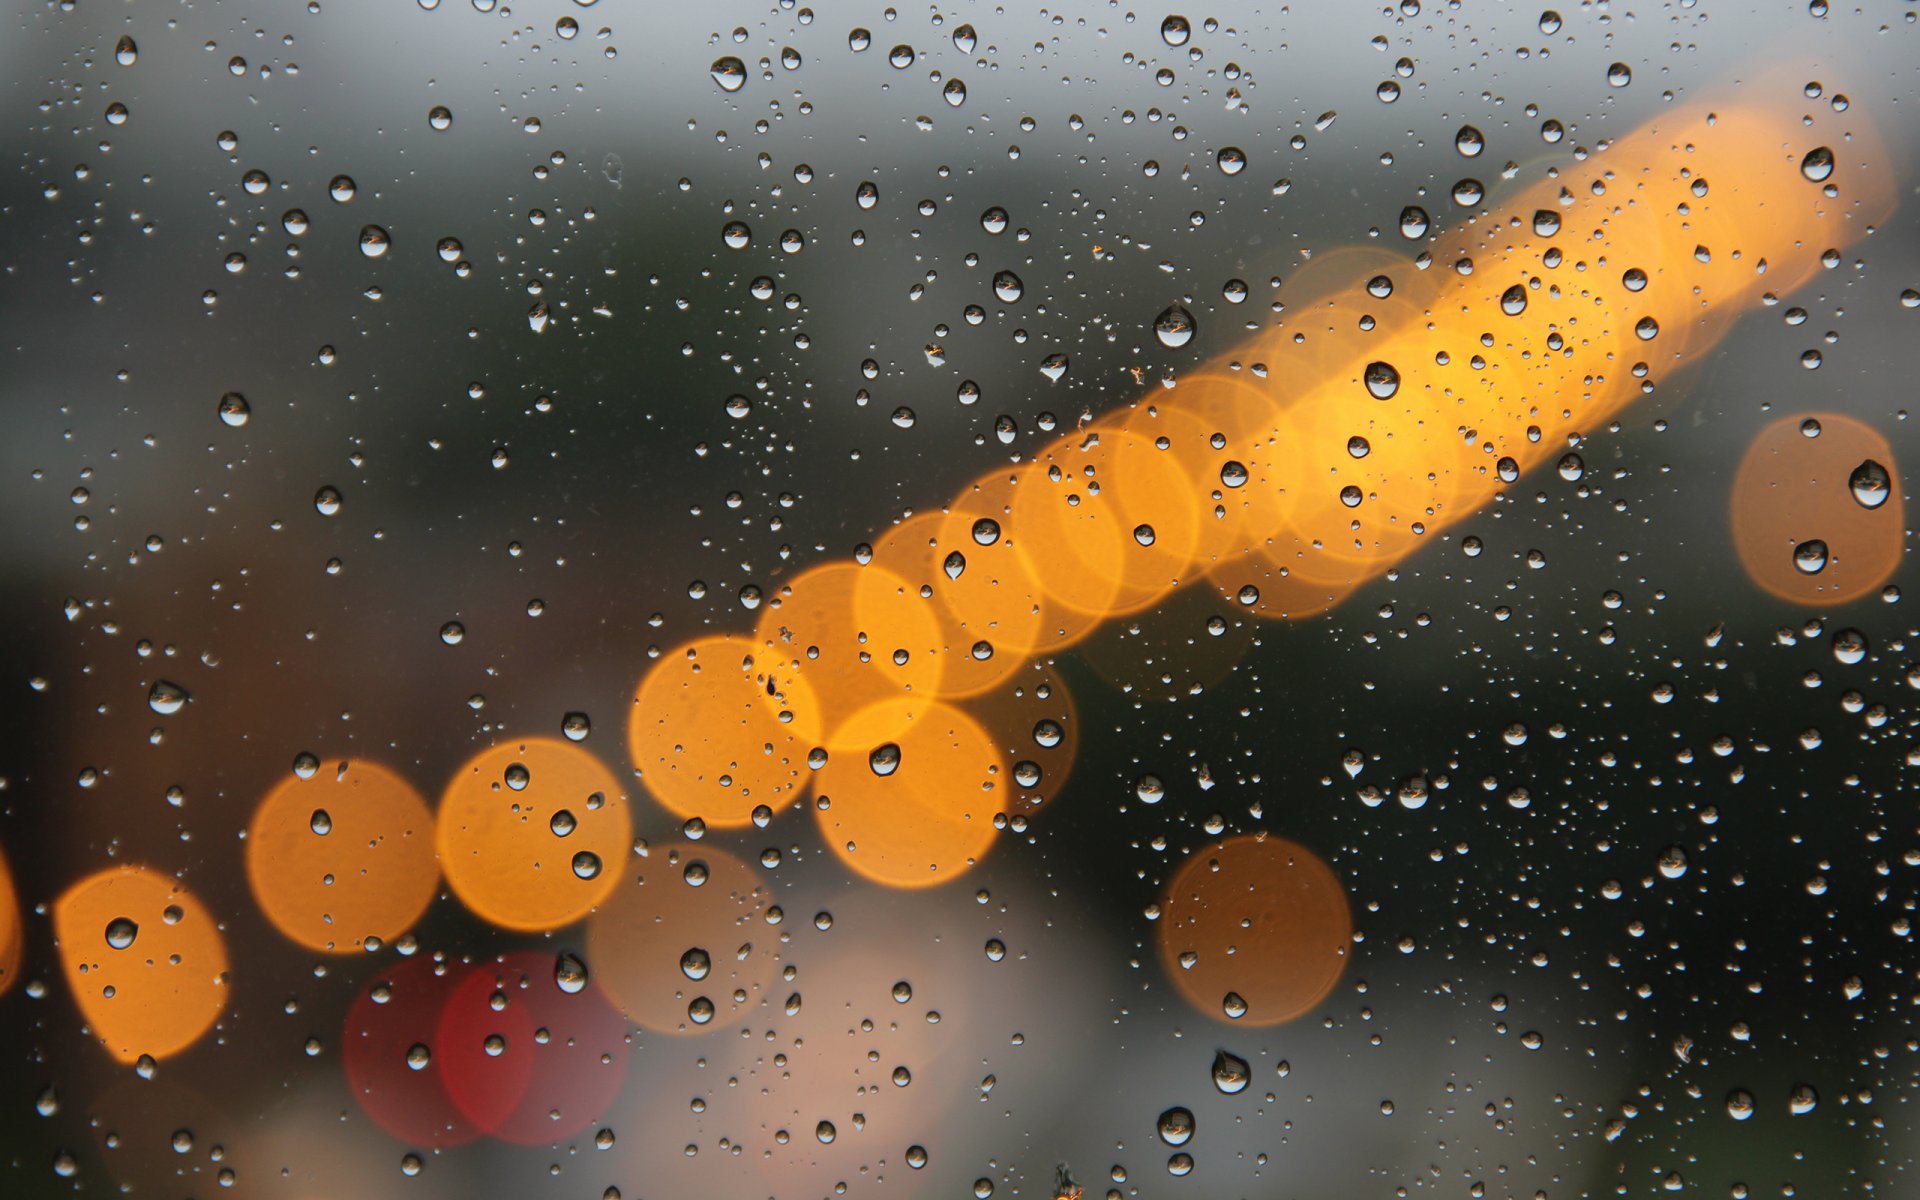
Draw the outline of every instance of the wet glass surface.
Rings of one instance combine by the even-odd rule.
[[[0,37],[6,546],[0,844],[3,1189],[9,1195],[706,1197],[1871,1196],[1912,1190],[1920,836],[1904,481],[1920,313],[1915,6],[1226,5],[1212,10],[324,1],[265,9],[14,3]]]

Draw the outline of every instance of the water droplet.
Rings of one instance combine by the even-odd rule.
[[[1526,289],[1522,284],[1514,284],[1505,290],[1500,299],[1500,306],[1503,313],[1509,316],[1517,316],[1525,311],[1528,301]]]
[[[1230,1019],[1237,1020],[1245,1016],[1248,1010],[1248,1005],[1243,996],[1233,991],[1228,991],[1224,996],[1222,1002],[1222,1012]]]
[[[1195,1131],[1195,1117],[1187,1108],[1175,1106],[1162,1112],[1157,1121],[1157,1131],[1162,1141],[1169,1146],[1178,1146],[1186,1144],[1192,1137]]]
[[[1474,207],[1485,197],[1485,187],[1480,181],[1472,178],[1464,178],[1456,182],[1451,191],[1451,199],[1458,207]]]
[[[1622,62],[1615,62],[1608,67],[1606,74],[1606,81],[1609,86],[1615,88],[1622,88],[1631,83],[1632,73],[1630,67]]]
[[[1863,508],[1876,509],[1883,505],[1890,496],[1891,480],[1888,470],[1876,460],[1865,459],[1855,468],[1849,478],[1849,487],[1857,503]]]
[[[574,854],[571,865],[573,873],[582,880],[591,880],[597,877],[602,868],[601,858],[593,852],[584,850]]]
[[[404,1061],[410,1070],[419,1071],[426,1069],[431,1064],[431,1052],[430,1047],[423,1043],[413,1043],[406,1052]]]
[[[1051,381],[1056,382],[1065,375],[1069,367],[1069,360],[1066,354],[1055,353],[1045,357],[1040,366],[1041,373]]]
[[[837,1133],[835,1126],[829,1121],[823,1119],[817,1123],[815,1133],[817,1140],[822,1144],[830,1144],[835,1140]]]
[[[577,818],[569,809],[560,808],[553,813],[549,820],[550,832],[557,837],[566,837],[572,834],[577,827]]]
[[[957,580],[966,569],[966,559],[960,551],[956,550],[949,553],[943,563],[943,569],[949,579]]]
[[[915,59],[915,51],[910,45],[902,43],[894,46],[888,53],[888,61],[890,66],[897,70],[903,70],[911,66]]]
[[[1744,1121],[1751,1118],[1755,1111],[1755,1099],[1751,1092],[1743,1088],[1736,1088],[1727,1094],[1725,1102],[1727,1112],[1735,1121]]]
[[[1363,379],[1367,390],[1374,398],[1382,400],[1389,399],[1396,394],[1400,386],[1400,375],[1395,367],[1385,361],[1375,361],[1367,364],[1363,374]]]
[[[876,206],[879,200],[879,189],[877,183],[871,180],[860,183],[857,188],[855,196],[857,206],[864,210],[871,210]]]
[[[1648,284],[1648,277],[1644,270],[1637,268],[1630,268],[1623,273],[1622,280],[1623,285],[1629,292],[1638,292],[1645,289]]]
[[[1237,147],[1222,147],[1216,154],[1216,164],[1221,173],[1228,176],[1233,176],[1242,172],[1247,164],[1247,157],[1244,151]]]
[[[323,516],[331,517],[338,514],[342,505],[342,498],[340,492],[332,486],[323,486],[316,491],[314,498],[314,505],[316,512]]]
[[[1660,853],[1656,863],[1659,874],[1668,879],[1678,879],[1686,874],[1689,866],[1689,860],[1684,849],[1677,846],[1670,846]]]
[[[1156,337],[1163,346],[1173,349],[1184,347],[1192,340],[1197,330],[1197,325],[1191,312],[1178,305],[1171,305],[1162,311],[1154,320],[1152,328]]]
[[[901,760],[901,750],[898,744],[890,742],[876,747],[869,753],[869,765],[875,775],[883,777],[890,776],[899,768]]]
[[[1827,565],[1829,558],[1829,550],[1827,544],[1822,539],[1809,539],[1797,544],[1793,551],[1793,564],[1802,574],[1811,575],[1820,573]]]
[[[1540,16],[1538,26],[1542,34],[1550,36],[1559,31],[1562,25],[1562,18],[1558,12],[1551,10],[1546,10]]]
[[[1870,648],[1870,643],[1864,632],[1856,628],[1847,628],[1834,633],[1832,641],[1832,650],[1834,658],[1843,665],[1856,665],[1865,660]]]
[[[1251,1068],[1246,1060],[1222,1049],[1217,1051],[1212,1064],[1211,1073],[1215,1087],[1223,1094],[1232,1095],[1245,1090],[1251,1079]]]
[[[1244,281],[1236,278],[1227,280],[1222,286],[1222,296],[1228,303],[1237,304],[1245,302],[1250,292],[1249,285]]]
[[[555,983],[561,992],[571,995],[583,992],[589,981],[589,972],[586,964],[577,954],[562,951],[556,957],[554,972]]]
[[[379,259],[386,255],[390,247],[390,237],[385,229],[377,225],[367,224],[360,230],[358,242],[361,253],[369,259]]]
[[[1402,236],[1410,240],[1416,240],[1425,236],[1430,226],[1430,219],[1424,208],[1416,205],[1410,205],[1402,209],[1399,222],[1399,226]]]
[[[1143,523],[1136,526],[1133,531],[1133,535],[1136,542],[1143,547],[1150,546],[1154,543],[1156,536],[1154,529],[1150,524]]]
[[[1804,177],[1813,182],[1822,182],[1828,179],[1834,171],[1835,159],[1832,150],[1826,146],[1818,146],[1807,152],[1801,160],[1800,169]]]
[[[724,92],[732,93],[740,91],[745,85],[747,80],[747,70],[741,59],[733,56],[723,56],[714,60],[710,68],[711,77]]]
[[[1812,1085],[1804,1083],[1795,1084],[1789,1095],[1789,1110],[1792,1115],[1804,1115],[1813,1111],[1818,1105],[1818,1093]]]
[[[170,716],[178,713],[190,699],[189,693],[178,684],[163,679],[154,681],[150,689],[148,699],[149,707],[157,714]]]
[[[981,215],[980,222],[984,231],[991,235],[998,235],[1005,231],[1009,223],[1009,215],[1005,209],[997,206],[993,206],[986,209]]]
[[[711,968],[711,957],[706,949],[699,947],[691,947],[682,954],[679,964],[683,974],[688,980],[698,981],[707,977]]]
[[[1353,435],[1348,439],[1347,448],[1349,455],[1356,459],[1365,458],[1370,452],[1370,442],[1362,435]]]
[[[316,808],[310,815],[309,825],[311,832],[317,836],[326,836],[330,834],[333,824],[330,813],[325,808]]]
[[[863,27],[855,27],[849,33],[848,40],[850,51],[857,53],[863,52],[870,47],[872,38],[869,30]]]
[[[135,41],[131,36],[123,35],[118,40],[115,47],[115,60],[118,65],[125,67],[133,66],[137,62],[138,54],[138,48]]]
[[[1010,303],[1018,301],[1023,294],[1024,286],[1018,275],[1009,270],[1002,270],[995,274],[992,281],[993,293],[1004,302]]]
[[[1229,460],[1222,465],[1219,476],[1223,485],[1229,488],[1238,488],[1243,486],[1248,482],[1249,474],[1245,465],[1237,460]]]
[[[949,78],[942,90],[942,95],[948,105],[952,107],[958,107],[965,103],[967,92],[964,82],[959,77]]]
[[[319,769],[319,760],[313,753],[303,751],[296,754],[292,762],[292,770],[294,775],[301,780],[307,780],[313,778]]]
[[[433,130],[443,132],[450,128],[453,122],[453,115],[448,107],[442,105],[431,108],[428,115],[429,125]]]
[[[1001,531],[998,522],[990,518],[983,517],[976,520],[971,527],[971,535],[976,544],[987,546],[993,545],[999,540]]]
[[[1151,805],[1157,804],[1164,798],[1165,792],[1164,782],[1156,775],[1146,773],[1137,779],[1134,789],[1136,797],[1144,803]]]
[[[1185,16],[1175,14],[1166,16],[1161,23],[1160,32],[1163,40],[1169,47],[1178,47],[1186,44],[1191,38],[1191,24]]]
[[[1358,486],[1349,484],[1341,488],[1339,495],[1340,502],[1345,506],[1350,508],[1359,506],[1363,499],[1363,491]]]
[[[977,34],[975,28],[969,23],[964,23],[955,28],[952,35],[952,41],[955,47],[963,54],[972,52],[977,42]]]
[[[1577,453],[1569,452],[1561,457],[1557,464],[1557,470],[1562,479],[1571,482],[1579,481],[1584,475],[1584,461]]]
[[[117,950],[123,950],[132,946],[138,934],[138,926],[132,919],[123,916],[112,919],[105,928],[105,940],[110,947]]]

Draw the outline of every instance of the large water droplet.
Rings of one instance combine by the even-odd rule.
[[[1223,1094],[1236,1094],[1246,1089],[1251,1079],[1249,1062],[1222,1049],[1217,1051],[1212,1064],[1211,1074],[1215,1087]]]
[[[1885,503],[1890,495],[1891,480],[1888,470],[1875,460],[1865,459],[1855,468],[1849,478],[1849,487],[1857,503],[1866,509],[1876,509]]]
[[[161,678],[151,685],[148,699],[149,707],[155,712],[162,715],[173,715],[178,713],[190,699],[189,693],[179,685]]]
[[[1024,286],[1018,275],[1009,270],[1001,270],[994,275],[992,283],[994,294],[1004,302],[1011,303],[1019,300],[1023,294]]]
[[[138,934],[138,925],[131,919],[123,916],[111,919],[105,928],[105,939],[110,947],[117,950],[123,950],[132,946]]]
[[[1157,1131],[1163,1142],[1170,1146],[1182,1146],[1191,1139],[1195,1131],[1195,1118],[1191,1111],[1183,1107],[1176,1106],[1168,1109],[1161,1113],[1157,1121]]]
[[[1800,168],[1804,177],[1813,182],[1823,182],[1831,176],[1836,165],[1832,150],[1826,146],[1819,146],[1807,152],[1801,161]]]
[[[123,35],[118,39],[115,49],[115,60],[119,66],[130,67],[136,63],[138,56],[137,44],[131,36]]]
[[[1009,215],[1005,209],[998,206],[986,208],[981,217],[981,225],[984,231],[992,235],[997,235],[1005,231],[1009,223]]]
[[[1517,316],[1524,312],[1527,306],[1528,298],[1524,285],[1514,284],[1505,290],[1500,299],[1500,306],[1503,313],[1509,316]]]
[[[1191,341],[1197,331],[1197,325],[1191,312],[1180,305],[1171,305],[1162,311],[1153,321],[1153,330],[1156,337],[1163,346],[1175,349],[1183,347]]]
[[[1755,1099],[1751,1092],[1743,1088],[1736,1088],[1727,1094],[1725,1102],[1727,1112],[1735,1121],[1745,1121],[1753,1116],[1755,1109]]]
[[[390,247],[390,238],[386,230],[378,225],[369,224],[364,226],[360,232],[358,242],[361,253],[369,259],[379,259],[386,255]]]
[[[1056,382],[1066,374],[1069,366],[1068,355],[1056,353],[1045,357],[1040,366],[1040,372],[1051,381]]]
[[[1606,74],[1606,80],[1609,86],[1615,88],[1623,88],[1631,82],[1632,74],[1630,67],[1622,62],[1615,62],[1608,67]]]
[[[1160,30],[1163,41],[1170,47],[1178,47],[1186,44],[1191,38],[1191,24],[1185,16],[1175,14],[1164,17]]]
[[[966,569],[966,558],[960,551],[956,550],[949,553],[943,563],[943,570],[950,579],[957,580]]]
[[[591,880],[597,877],[602,868],[601,860],[595,852],[583,850],[573,856],[571,865],[574,875],[583,880]]]
[[[689,980],[698,981],[703,979],[709,974],[711,967],[711,956],[706,949],[695,946],[685,951],[681,957],[679,965],[682,972]]]
[[[1385,361],[1375,361],[1368,364],[1364,370],[1363,377],[1367,391],[1376,399],[1387,400],[1396,394],[1400,385],[1400,375],[1395,367]]]
[[[967,92],[964,82],[957,76],[948,80],[942,89],[942,95],[948,105],[952,107],[958,107],[965,103]]]
[[[977,34],[974,27],[969,23],[965,23],[955,28],[952,35],[953,45],[962,53],[971,53],[977,43]]]
[[[899,768],[901,761],[901,749],[897,743],[888,742],[874,748],[869,754],[869,765],[875,775],[883,777],[890,776]]]
[[[1789,1112],[1793,1115],[1804,1115],[1811,1112],[1817,1107],[1818,1093],[1811,1084],[1801,1083],[1794,1086],[1789,1095]]]
[[[1430,225],[1430,219],[1424,208],[1416,205],[1410,205],[1404,208],[1400,216],[1399,226],[1402,236],[1410,240],[1416,240],[1426,235]]]
[[[563,951],[557,955],[554,970],[554,981],[561,992],[568,994],[578,994],[586,988],[589,980],[589,972],[586,964],[577,954]]]
[[[711,76],[722,90],[729,93],[737,92],[743,88],[747,80],[747,71],[744,63],[739,58],[732,56],[723,56],[713,61],[710,70]]]
[[[1827,565],[1829,558],[1829,548],[1823,539],[1809,539],[1797,544],[1793,551],[1793,564],[1802,574],[1813,575],[1820,573]]]
[[[1216,165],[1223,175],[1233,176],[1242,172],[1248,164],[1245,152],[1237,147],[1228,146],[1219,150],[1216,155]]]

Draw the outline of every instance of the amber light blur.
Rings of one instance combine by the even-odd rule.
[[[717,649],[712,638],[671,652],[640,683],[631,720],[633,755],[648,790],[675,812],[739,824],[748,796],[703,809],[683,781],[753,782],[760,795],[797,799],[811,787],[816,816],[835,850],[856,873],[896,887],[954,879],[986,852],[1007,810],[1008,752],[978,734],[1027,662],[1077,644],[1107,620],[1153,606],[1203,579],[1246,612],[1277,619],[1324,611],[1546,462],[1572,480],[1586,471],[1579,446],[1664,374],[1710,346],[1756,301],[1809,279],[1820,248],[1852,242],[1891,207],[1893,185],[1870,130],[1856,126],[1825,169],[1777,79],[1721,108],[1682,108],[1442,233],[1417,260],[1368,271],[1304,308],[1304,316],[1136,403],[1057,438],[1027,462],[981,475],[937,514],[914,516],[877,539],[870,558],[812,568],[771,599],[749,644],[725,640],[726,671],[708,674],[685,666]],[[1882,557],[1850,546],[1849,579],[1883,576]],[[1898,529],[1898,507],[1877,522]],[[794,770],[807,754],[818,772]]]

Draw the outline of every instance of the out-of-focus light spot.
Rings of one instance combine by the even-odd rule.
[[[630,851],[631,823],[628,803],[610,772],[586,750],[553,738],[533,738],[485,749],[457,770],[445,789],[437,819],[437,841],[442,867],[455,894],[476,915],[505,929],[548,932],[579,920],[608,895]]]
[[[1241,1025],[1270,1026],[1304,1015],[1329,994],[1344,968],[1353,932],[1345,890],[1327,863],[1300,844],[1264,833],[1230,838],[1184,862],[1171,880],[1157,930],[1162,967],[1189,1004],[1208,1017]],[[1244,1016],[1226,1016],[1229,993],[1245,1004]]]
[[[131,1063],[144,1054],[160,1060],[192,1046],[215,1021],[227,1005],[229,963],[223,939],[210,913],[173,878],[144,866],[109,867],[69,887],[53,904],[53,922],[58,956],[68,985],[92,1033],[117,1060]]]
[[[993,814],[1010,799],[1009,767],[992,738],[971,716],[948,704],[890,700],[861,710],[847,721],[844,741],[859,750],[835,754],[816,779],[816,814],[824,837],[843,862],[867,878],[896,887],[926,887],[944,883],[967,870],[989,847],[994,839]],[[897,747],[897,766],[876,768],[875,752]]]
[[[1826,606],[1849,602],[1875,592],[1898,569],[1904,540],[1904,499],[1892,446],[1876,430],[1848,415],[1817,413],[1819,436],[1808,438],[1802,430],[1804,415],[1785,417],[1764,427],[1748,448],[1735,477],[1730,500],[1730,526],[1740,562],[1753,583],[1773,596],[1799,604]],[[1867,459],[1882,465],[1891,477],[1885,500],[1869,508],[1857,499],[1849,480]],[[1825,543],[1824,555],[1808,545],[1813,542]]]
[[[774,979],[777,932],[765,921],[775,897],[756,869],[724,850],[701,844],[650,857],[636,879],[631,870],[588,923],[586,959],[593,978],[631,1020],[657,1033],[692,1034],[730,1027],[765,1000],[764,992]],[[689,1006],[703,997],[713,1006],[713,1016],[703,1023],[689,1016]]]
[[[639,683],[628,717],[629,753],[650,796],[681,818],[698,816],[713,828],[735,828],[747,825],[756,806],[778,810],[795,800],[807,783],[804,766],[807,749],[781,714],[789,697],[769,694],[769,676],[744,637],[714,636],[688,643],[662,656]],[[811,694],[805,683],[791,675],[782,682],[797,695]]]
[[[419,793],[402,778],[377,764],[357,761],[324,768],[306,779],[291,775],[264,797],[249,826],[246,848],[247,877],[261,909],[283,935],[311,950],[343,954],[359,951],[370,936],[386,943],[407,930],[430,903],[439,885],[431,814]]]

